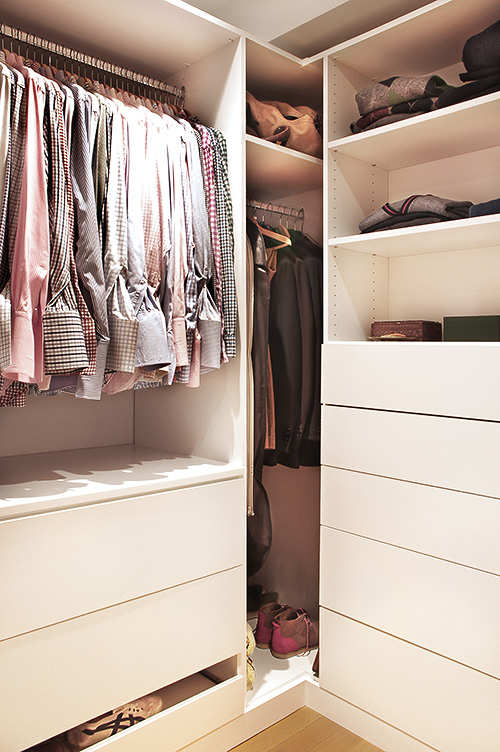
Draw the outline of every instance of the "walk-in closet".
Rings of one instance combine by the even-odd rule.
[[[443,321],[444,317],[500,315],[500,213],[469,216],[469,207],[500,198],[500,80],[460,101],[466,40],[500,21],[499,0],[387,0],[375,9],[357,0],[320,6],[314,26],[303,23],[272,41],[180,0],[61,0],[0,2],[0,63],[5,77],[10,63],[41,71],[118,100],[118,113],[136,98],[198,132],[183,139],[183,179],[169,178],[192,211],[185,175],[199,171],[206,192],[202,226],[211,232],[213,255],[203,269],[214,305],[201,333],[188,309],[195,271],[196,222],[182,224],[186,312],[169,330],[168,316],[176,304],[161,287],[167,335],[186,337],[186,361],[152,368],[118,387],[89,400],[77,387],[43,395],[36,380],[18,399],[26,405],[0,408],[0,752],[68,752],[68,731],[102,717],[121,707],[133,709],[138,698],[154,698],[157,704],[145,719],[102,736],[87,748],[99,752],[226,752],[305,705],[386,752],[500,752],[500,661],[496,635],[500,598],[497,532],[500,522],[500,410],[496,386],[500,341],[381,342],[371,335],[374,321]],[[248,627],[257,628],[257,614],[246,612],[250,594],[263,593],[319,622],[319,647],[285,659],[257,646],[248,656]],[[253,103],[277,103],[314,112],[322,143],[314,155],[289,146],[287,119],[267,138],[258,134]],[[359,230],[378,211],[417,196],[446,197],[467,210],[462,218],[419,215],[415,224]],[[393,101],[360,110],[360,93],[394,77],[431,79],[439,89],[432,100],[393,109]],[[310,260],[309,309],[293,330],[278,318],[287,294],[271,299],[282,259],[294,270],[298,291],[306,255]],[[279,384],[281,350],[273,348],[273,326],[298,332],[300,385]],[[279,402],[293,405],[304,453],[278,450]],[[269,289],[268,319],[259,321],[257,277],[265,267]],[[9,299],[0,288],[0,370],[9,378],[1,326]],[[200,350],[216,330],[217,356],[207,365]],[[500,32],[492,44],[499,61],[482,76],[500,77]],[[127,156],[122,142],[124,186],[138,164]],[[208,196],[208,169],[226,192]],[[0,137],[0,157],[7,165],[13,143]],[[215,249],[213,237],[223,226],[228,243]],[[20,182],[14,165],[5,175],[0,164],[0,179]],[[257,232],[266,254],[257,259],[252,241]],[[213,162],[207,154],[203,130],[212,134]],[[236,18],[237,2],[217,10]],[[165,186],[163,174],[154,165],[155,185]],[[44,150],[54,136],[39,130]],[[100,171],[93,163],[96,203]],[[260,330],[268,339],[256,354]],[[0,106],[7,100],[0,76]],[[264,544],[254,550],[252,534]]]

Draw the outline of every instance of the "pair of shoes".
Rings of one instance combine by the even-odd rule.
[[[313,622],[307,612],[303,609],[294,609],[288,606],[277,603],[265,604],[259,611],[255,637],[257,648],[270,648],[272,655],[277,658],[286,659],[297,655],[306,653],[318,647],[319,641],[319,625],[318,621]]]
[[[247,620],[257,616],[260,609],[265,605],[278,601],[279,597],[278,592],[272,592],[266,593],[261,585],[247,585]]]
[[[109,737],[114,735],[120,731],[127,729],[161,711],[162,707],[162,699],[156,695],[147,695],[90,721],[74,728],[66,732],[66,742],[72,751],[76,752]]]

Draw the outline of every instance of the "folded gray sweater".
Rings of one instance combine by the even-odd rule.
[[[407,198],[385,204],[379,209],[362,220],[358,225],[361,232],[369,232],[381,229],[387,229],[393,226],[401,226],[412,221],[412,219],[419,220],[420,225],[427,217],[429,221],[444,221],[469,217],[469,209],[473,202],[468,201],[458,201],[451,199],[439,197],[432,194],[414,195]]]

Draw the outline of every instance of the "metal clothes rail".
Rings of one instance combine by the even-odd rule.
[[[50,55],[67,59],[84,67],[104,72],[115,79],[132,82],[136,87],[141,87],[145,89],[159,91],[168,96],[171,102],[182,105],[186,96],[185,87],[179,88],[164,82],[114,64],[26,32],[6,24],[0,23],[0,37],[16,41],[27,48],[36,48],[49,54],[48,64],[51,64]]]
[[[251,210],[258,210],[264,212],[262,213],[276,214],[283,218],[292,218],[295,229],[296,223],[300,223],[300,229],[303,230],[304,216],[304,208],[296,209],[261,201],[249,200],[247,203],[247,208]]]

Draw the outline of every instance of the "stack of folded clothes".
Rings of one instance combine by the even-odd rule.
[[[500,90],[500,20],[470,38],[465,43],[462,54],[462,60],[467,72],[460,74],[460,79],[465,82],[463,86],[459,86],[444,92],[439,96],[438,107],[443,107],[495,92]]]
[[[469,209],[473,203],[469,201],[458,201],[440,197],[430,194],[424,195],[414,195],[402,200],[384,204],[381,208],[362,220],[359,224],[360,233],[364,233],[396,228],[467,218],[469,214]]]
[[[356,103],[361,117],[350,126],[353,133],[358,133],[417,115],[437,108],[438,97],[451,88],[441,77],[435,75],[417,77],[408,77],[396,76],[376,83],[362,90],[355,95]]]
[[[500,214],[500,197],[488,201],[475,204],[470,207],[469,212],[469,217],[476,217],[488,215],[493,214]]]

